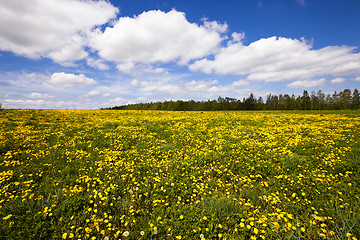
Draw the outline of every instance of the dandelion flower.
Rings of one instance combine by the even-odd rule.
[[[12,214],[7,215],[9,216],[3,217],[3,220],[7,220],[12,217]]]
[[[128,235],[129,237],[129,232],[127,231],[126,230],[123,234],[123,236],[127,237]]]
[[[143,231],[141,231],[140,234],[142,236],[146,233]]]

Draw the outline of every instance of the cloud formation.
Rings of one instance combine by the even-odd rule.
[[[36,99],[48,99],[55,98],[55,95],[51,94],[46,94],[35,92],[33,92],[29,94],[24,94],[24,96],[29,98]]]
[[[0,50],[5,51],[10,51],[16,54],[30,58],[38,58],[43,57],[50,58],[58,63],[68,64],[76,60],[87,58],[88,54],[83,48],[87,45],[88,37],[95,27],[106,23],[118,14],[118,9],[105,0],[94,1],[54,0],[34,0],[30,1],[26,0],[2,0],[0,11]]]
[[[75,85],[92,85],[97,83],[94,79],[90,78],[88,78],[83,74],[75,75],[75,74],[60,72],[58,73],[54,73],[51,75],[51,79],[48,82],[55,85],[67,87],[71,87]]]
[[[227,29],[227,25],[214,22],[205,21],[202,25],[188,22],[184,13],[173,10],[169,12],[155,11],[145,12],[133,18],[127,17],[122,17],[117,20],[112,27],[107,27],[104,32],[99,32],[92,38],[91,47],[98,51],[99,56],[109,61],[118,63],[117,68],[121,71],[129,73],[137,63],[146,64],[150,64],[158,62],[165,63],[175,61],[181,64],[185,64],[192,59],[198,59],[206,56],[212,53],[220,44],[224,40],[222,35]]]
[[[305,79],[313,79],[327,75],[342,76],[360,74],[360,53],[354,53],[354,48],[345,46],[331,46],[316,50],[312,50],[312,45],[304,40],[300,40],[280,37],[270,37],[261,39],[252,43],[247,46],[240,41],[222,48],[220,52],[214,56],[213,60],[205,58],[194,62],[189,68],[193,71],[201,71],[209,74],[213,73],[218,74],[231,74],[247,76],[247,80],[252,81],[278,82],[281,81],[302,81]]]
[[[292,88],[308,88],[319,87],[324,85],[326,81],[323,77],[322,79],[312,80],[303,80],[295,81],[287,85],[287,87]]]

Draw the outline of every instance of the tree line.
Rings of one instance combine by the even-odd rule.
[[[180,111],[208,111],[231,110],[330,110],[353,109],[360,109],[360,97],[359,92],[356,88],[352,93],[350,89],[345,89],[345,90],[331,94],[325,94],[320,90],[316,92],[312,91],[309,95],[308,90],[304,90],[302,95],[294,96],[296,95],[282,94],[277,95],[269,94],[264,100],[262,97],[256,98],[252,92],[247,98],[240,99],[225,97],[226,98],[220,97],[216,100],[198,101],[191,100],[187,101],[182,100],[131,104],[106,108],[104,109],[133,110],[157,110]]]

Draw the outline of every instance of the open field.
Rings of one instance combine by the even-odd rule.
[[[357,239],[360,233],[360,111],[294,112],[197,112],[119,111],[25,110],[1,110],[0,118],[0,239],[245,239]]]

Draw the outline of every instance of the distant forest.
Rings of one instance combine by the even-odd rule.
[[[263,97],[256,98],[252,92],[248,98],[239,99],[226,97],[220,97],[216,100],[198,101],[185,101],[181,100],[173,101],[156,102],[131,104],[106,108],[104,109],[131,110],[157,110],[180,111],[208,111],[231,110],[330,110],[353,109],[360,109],[360,97],[359,92],[356,88],[352,93],[348,88],[338,93],[336,91],[332,94],[325,94],[320,90],[317,92],[312,91],[309,95],[308,91],[304,90],[302,96],[299,96],[284,94],[275,95],[269,94],[264,101]]]

